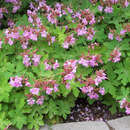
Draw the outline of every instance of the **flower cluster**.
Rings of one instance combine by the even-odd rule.
[[[43,92],[45,96],[46,95],[50,95],[54,92],[55,93],[59,91],[58,86],[59,86],[56,82],[55,80],[45,80],[41,81],[37,80],[38,81],[35,81],[34,87],[30,89],[30,93],[27,95],[26,95],[28,99],[27,101],[29,105],[31,105],[35,104],[36,101],[36,104],[42,105],[43,103],[44,97],[46,97],[41,95]],[[36,100],[37,98],[37,102]]]
[[[87,47],[94,50],[96,46],[97,48],[99,45],[99,43],[95,42],[96,43],[92,43]]]
[[[71,36],[67,36],[63,44],[63,48],[64,48],[68,49],[69,47],[69,45],[73,45],[75,42],[75,37],[74,39],[73,34],[69,35]]]
[[[43,89],[46,93],[48,95],[52,94],[53,91],[54,93],[59,91],[58,86],[60,85],[57,84],[55,80],[50,80],[46,81],[43,81]]]
[[[13,8],[12,13],[16,13],[17,11],[18,10],[19,10],[21,5],[21,1],[19,0],[5,0],[5,2],[12,3],[13,4]]]
[[[94,81],[95,81],[95,85],[98,86],[98,84],[102,82],[102,80],[106,80],[107,78],[105,72],[104,74],[104,70],[98,70],[100,71],[96,71],[96,77]]]
[[[91,13],[89,9],[84,9],[86,10],[81,10],[81,12],[75,12],[77,13],[73,14],[73,18],[74,16],[76,23],[77,21],[76,17],[77,18],[78,18],[79,23],[75,29],[76,32],[78,36],[84,36],[88,39],[86,40],[92,40],[94,35],[95,35],[95,32],[93,28],[91,27],[87,28],[86,25],[92,25],[96,23],[95,17],[93,13]]]
[[[121,30],[119,34],[117,34],[116,35],[115,30],[110,30],[110,33],[108,33],[108,39],[113,40],[114,38],[118,41],[120,41],[118,42],[122,41],[122,39],[125,35],[127,32],[127,28],[126,30],[125,28]]]
[[[38,95],[39,94],[39,90],[41,89],[38,88],[32,88],[31,90],[30,88],[30,93],[32,93],[34,95]]]
[[[9,84],[13,87],[17,87],[16,88],[24,86],[30,87],[32,85],[29,83],[27,78],[15,76],[16,77],[11,77],[10,80]]]
[[[49,70],[53,69],[56,70],[59,66],[58,60],[54,61],[53,59],[51,60],[46,60],[44,61],[45,69],[45,70]]]
[[[115,62],[119,62],[120,60],[121,53],[118,48],[116,48],[111,52],[110,56],[112,56],[108,59],[111,61],[115,63]]]
[[[72,80],[75,76],[76,71],[77,67],[77,60],[67,60],[64,64],[64,72],[62,74],[64,77],[63,81],[64,79],[64,81],[68,80]]]
[[[44,81],[42,81],[36,80],[35,83],[31,89],[30,87],[30,93],[26,95],[27,97],[27,103],[32,106],[34,104],[42,105],[44,101],[45,96],[42,95],[42,93],[44,90]]]
[[[37,98],[36,99],[31,96],[33,95],[25,95],[28,97],[27,102],[30,106],[34,105],[35,103],[39,105],[42,105],[44,101],[44,96],[37,96]]]
[[[12,45],[17,41],[20,41],[21,45],[21,46],[23,49],[27,49],[29,42],[29,40],[36,41],[37,41],[39,36],[46,38],[47,41],[49,45],[50,45],[50,44],[55,42],[55,36],[52,36],[48,33],[46,28],[42,24],[39,17],[38,18],[36,12],[32,12],[28,10],[29,20],[33,25],[35,27],[27,26],[21,26],[17,27],[13,26],[13,23],[10,23],[12,27],[13,28],[7,29],[6,28],[5,35],[5,43],[9,43],[7,44]]]
[[[4,18],[3,17],[3,14],[6,13],[8,13],[8,10],[4,7],[2,8],[0,8],[0,19]]]
[[[79,24],[78,24],[75,30],[78,36],[81,36],[86,34],[87,33],[87,29],[86,26]]]
[[[35,11],[27,10],[28,17],[28,21],[33,24],[33,26],[37,25],[38,27],[42,26],[42,23],[40,19],[37,15],[37,12],[34,10]]]
[[[88,54],[87,56],[83,55],[81,56],[79,61],[77,62],[80,64],[86,67],[92,66],[90,67],[98,66],[98,63],[103,63],[101,59],[101,55],[90,55]]]
[[[124,7],[128,7],[129,3],[128,0],[121,1],[117,0],[108,0],[104,1],[101,1],[100,4],[102,4],[98,6],[98,10],[101,12],[104,10],[105,13],[113,13],[113,9],[114,10],[112,6],[116,4],[120,4],[119,3]]]
[[[84,10],[79,11],[81,12],[75,12],[77,13],[73,14],[74,16],[72,17],[77,18],[79,19],[77,20],[81,23],[83,23],[81,24],[85,26],[86,25],[92,25],[96,23],[95,17],[93,13],[88,9],[84,9]]]
[[[12,19],[8,19],[8,26],[11,28],[15,27],[13,26],[15,25],[13,20]]]
[[[27,67],[31,66],[33,63],[34,66],[38,66],[40,62],[41,55],[38,55],[34,52],[30,54],[27,53],[29,52],[26,52],[22,54],[23,58],[23,64]]]
[[[87,78],[87,80],[83,81],[81,80],[80,82],[84,84],[85,84],[85,86],[81,88],[80,88],[83,93],[87,94],[90,98],[91,99],[98,99],[99,95],[98,94],[104,95],[105,93],[105,89],[100,87],[99,88],[94,86],[98,86],[100,82],[101,84],[102,80],[106,80],[107,79],[106,75],[103,70],[98,70],[100,71],[96,71],[96,78],[94,79],[90,77],[91,78]]]
[[[130,112],[130,102],[128,102],[125,98],[121,100],[120,103],[120,108],[125,108],[126,110],[126,112],[129,116]]]

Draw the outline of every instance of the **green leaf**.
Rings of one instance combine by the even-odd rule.
[[[28,25],[29,24],[27,15],[25,14],[21,17],[22,16],[17,17],[18,21],[14,24],[17,26],[24,25]]]
[[[61,117],[62,115],[65,120],[66,118],[68,113],[69,115],[70,111],[70,107],[69,102],[61,100],[57,100],[59,101],[56,101],[56,105],[57,104],[59,109],[57,110],[60,112],[58,112]]]
[[[8,72],[0,72],[0,83],[1,81],[0,88],[0,101],[7,102],[9,101],[9,96],[12,89],[12,87],[8,84],[8,80],[10,75]]]
[[[130,82],[130,77],[129,79],[130,71],[130,65],[129,67],[130,62],[128,58],[127,60],[124,61],[124,64],[121,63],[117,64],[117,68],[114,72],[118,74],[118,78],[116,79],[121,80],[122,84],[125,85],[129,82]]]
[[[73,88],[72,90],[75,97],[78,97],[80,92],[78,88],[74,87]]]
[[[0,112],[0,129],[3,130],[8,126],[11,125],[10,119],[9,121],[6,116],[6,112]]]
[[[27,117],[19,111],[11,110],[10,112],[9,110],[9,115],[11,118],[12,123],[14,126],[15,124],[17,128],[20,129],[24,126],[22,125],[26,125],[27,123]],[[14,119],[14,117],[15,117],[15,118]]]
[[[112,107],[109,108],[109,109],[113,115],[114,114],[117,112],[117,106],[114,104],[113,103]]]

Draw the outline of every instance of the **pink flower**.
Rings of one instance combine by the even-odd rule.
[[[69,35],[71,36],[67,36],[63,44],[63,48],[64,48],[68,49],[69,47],[69,45],[73,45],[75,42],[75,37],[74,39],[73,34]]]
[[[31,90],[30,88],[30,93],[32,93],[34,95],[38,95],[40,90],[39,88],[32,88]]]
[[[68,82],[66,85],[66,89],[70,89],[70,84]]]
[[[103,10],[107,13],[112,13],[113,12],[113,8],[111,7],[107,7]]]
[[[103,95],[105,94],[105,89],[104,88],[100,88],[99,91],[100,94]]]
[[[103,8],[104,7],[99,5],[98,8],[99,11],[102,12]]]
[[[8,21],[8,25],[11,29],[14,25],[14,22],[10,19]]]
[[[50,46],[52,42],[53,44],[55,41],[55,36],[53,36],[52,38],[51,36],[51,41],[48,42],[49,47]]]
[[[16,77],[12,77],[10,78],[10,82],[9,82],[11,86],[16,87],[22,87],[22,79],[23,81],[22,77],[14,76]]]
[[[29,32],[25,30],[23,33],[23,37],[26,37],[24,38],[29,39],[30,35],[29,37],[30,33]]]
[[[8,42],[10,44],[8,45],[13,45],[13,42],[10,38]]]
[[[71,80],[76,76],[72,73],[67,74],[64,78],[64,80]]]
[[[120,42],[121,41],[123,40],[119,37],[121,36],[116,36],[116,40]]]
[[[41,37],[47,37],[47,33],[44,29],[41,33]]]
[[[126,98],[123,98],[120,102],[120,108],[124,108],[125,105],[127,101],[126,102]]]
[[[87,92],[91,93],[92,92],[94,88],[91,86],[90,86],[85,87],[87,88]]]
[[[31,23],[33,23],[33,20],[31,16],[29,16],[28,21]]]
[[[93,35],[90,34],[87,36],[87,40],[92,40],[93,39]]]
[[[0,48],[3,48],[1,47],[2,45],[2,41],[0,41]]]
[[[33,61],[34,66],[38,66],[38,65],[40,61],[41,56],[40,55],[34,54],[32,59]]]
[[[28,6],[32,9],[34,9],[35,8],[32,2],[30,2],[30,6]]]
[[[28,104],[32,106],[34,103],[35,105],[35,100],[32,98],[31,98],[27,100]]]
[[[100,71],[96,71],[96,77],[94,81],[95,81],[95,85],[98,86],[98,84],[102,82],[102,80],[103,80],[107,79],[106,75],[103,70],[98,70]]]
[[[112,40],[113,40],[113,34],[111,33],[109,33],[108,36],[109,39]]]
[[[42,105],[44,100],[44,96],[42,96],[38,98],[36,102],[38,105]]]
[[[114,4],[118,2],[118,0],[111,0],[112,4]]]
[[[89,60],[89,65],[93,67],[96,66],[98,66],[98,63],[96,61],[96,56],[92,56],[92,58],[93,59]]]
[[[51,70],[52,66],[47,63],[47,61],[44,62],[45,68],[45,70]]]
[[[30,33],[29,38],[35,41],[37,41],[37,35],[32,33]]]
[[[48,13],[47,16],[48,21],[53,24],[56,24],[57,22],[56,18],[54,17],[52,13]]]
[[[54,84],[54,92],[57,92],[58,91],[58,87],[59,85],[58,84]]]
[[[128,107],[126,107],[126,112],[129,116],[130,112],[130,108]]]
[[[22,43],[22,47],[23,49],[27,49],[28,43],[28,41]]]
[[[93,92],[91,93],[86,94],[91,98],[89,99],[98,99],[99,95],[97,93]]]
[[[53,88],[47,87],[46,90],[46,94],[50,95],[52,92]]]
[[[81,19],[81,14],[78,12],[76,12],[75,17],[79,17],[77,18]]]
[[[128,31],[124,30],[121,30],[120,33],[120,35],[126,35],[124,34]]]
[[[27,67],[31,66],[30,57],[29,59],[28,55],[24,55],[23,60],[23,64]]]
[[[0,13],[0,19],[4,18],[3,17],[3,13],[1,11]]]
[[[78,63],[84,65],[82,66],[88,67],[89,65],[89,61],[82,58],[80,58],[80,61],[79,59]]]
[[[12,12],[14,13],[18,12],[17,11],[20,7],[21,6],[18,5],[14,6]]]
[[[56,61],[53,65],[53,69],[56,70],[59,66],[59,64],[57,60]]]
[[[73,10],[68,7],[67,9],[69,13],[73,13]]]
[[[83,93],[87,93],[87,88],[85,87],[81,87],[83,88],[80,88]]]
[[[127,7],[128,7],[129,3],[127,0],[125,0],[124,6]]]
[[[36,23],[39,28],[41,24],[42,25],[41,21],[39,17],[36,18]]]
[[[115,63],[115,62],[119,62],[120,61],[121,51],[120,53],[119,49],[115,48],[110,55],[111,57],[108,59],[110,60]]]
[[[25,86],[30,87],[31,87],[31,85],[27,80],[25,83]]]
[[[91,25],[95,23],[96,23],[95,18],[94,16],[90,21],[89,24]]]
[[[66,15],[66,11],[64,10],[62,10],[62,14],[65,15]]]
[[[76,31],[78,36],[81,36],[86,34],[87,33],[85,25],[84,27],[77,28]]]
[[[73,69],[76,67],[77,61],[78,60],[67,60],[64,64],[64,68],[66,69],[70,67]]]
[[[82,22],[85,26],[86,24],[87,26],[88,22],[85,17],[84,19],[83,17]]]
[[[52,36],[51,39],[51,43],[54,43],[55,41],[55,36]]]
[[[95,80],[95,85],[98,86],[98,84],[102,82],[102,80],[99,76],[96,78],[95,78],[94,82]]]

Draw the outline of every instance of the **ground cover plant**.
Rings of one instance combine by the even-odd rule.
[[[78,1],[72,0],[60,1],[62,3],[57,3],[58,1],[53,1],[35,0],[36,1],[31,0],[26,3],[26,2],[18,0],[6,0],[1,2],[3,7],[0,8],[1,29],[0,32],[0,110],[0,127],[2,130],[14,125],[18,129],[24,128],[22,126],[27,125],[28,129],[34,129],[38,130],[39,126],[43,126],[45,122],[49,123],[58,123],[63,117],[65,120],[71,109],[75,104],[75,100],[80,97],[81,98],[87,97],[88,103],[93,104],[95,100],[99,100],[104,104],[110,106],[110,111],[114,114],[119,107],[120,111],[124,111],[128,114],[130,114],[130,80],[129,76],[130,72],[130,46],[129,39],[130,35],[129,10],[130,8],[128,0],[84,0]],[[25,13],[20,14],[24,10]]]

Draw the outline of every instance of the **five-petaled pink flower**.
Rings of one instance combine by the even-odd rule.
[[[30,88],[30,93],[32,93],[34,95],[38,95],[40,90],[39,88],[32,88],[31,90]]]

